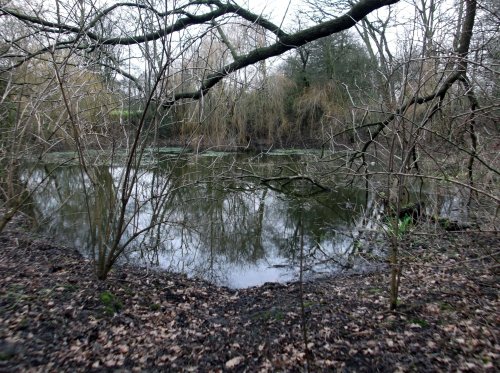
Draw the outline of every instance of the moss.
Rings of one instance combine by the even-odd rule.
[[[6,361],[10,359],[15,355],[8,352],[0,351],[0,361]]]
[[[99,298],[104,307],[104,313],[111,316],[117,312],[118,312],[123,308],[123,304],[117,299],[115,295],[108,291],[105,291],[100,294]]]
[[[256,314],[253,317],[258,320],[268,321],[273,320],[280,321],[284,319],[284,313],[280,310],[275,308],[271,308],[273,309],[263,311]]]

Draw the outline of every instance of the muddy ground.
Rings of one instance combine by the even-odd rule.
[[[399,308],[393,312],[388,309],[389,269],[362,275],[341,274],[306,283],[272,284],[237,291],[218,287],[177,274],[126,267],[116,268],[105,283],[96,279],[90,262],[81,257],[76,250],[52,244],[47,238],[37,238],[19,229],[11,229],[0,235],[0,371],[121,371],[347,371],[497,371],[500,367],[499,264],[500,237],[495,233],[473,232],[448,233],[436,231],[418,235],[403,247],[404,261]]]

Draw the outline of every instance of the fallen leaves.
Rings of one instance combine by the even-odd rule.
[[[408,265],[401,286],[401,307],[395,312],[389,312],[386,307],[388,277],[384,272],[355,276],[332,277],[304,284],[304,292],[308,305],[305,323],[308,341],[307,350],[304,345],[298,284],[266,285],[236,292],[174,274],[144,271],[129,267],[122,267],[105,283],[94,280],[90,263],[73,253],[46,244],[38,251],[36,241],[21,238],[17,247],[13,237],[0,236],[0,354],[0,371],[36,369],[50,371],[70,371],[106,370],[145,371],[157,369],[195,371],[270,371],[309,370],[313,371],[336,370],[362,371],[367,370],[394,371],[423,370],[494,370],[500,363],[500,347],[496,342],[498,335],[498,282],[485,263],[474,262],[476,267],[445,267]],[[98,295],[108,292],[124,307],[108,315]],[[421,252],[414,257],[423,262],[447,263],[449,259],[443,249],[436,258],[429,252]],[[126,281],[120,280],[119,271],[127,273]],[[54,271],[53,262],[65,270]],[[460,258],[472,253],[470,246]]]
[[[225,367],[228,369],[232,369],[239,365],[244,361],[244,357],[240,356],[238,356],[229,360],[225,363]]]

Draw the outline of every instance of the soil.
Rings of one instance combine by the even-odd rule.
[[[0,372],[27,371],[115,371],[119,372],[140,371],[360,371],[497,371],[500,367],[499,316],[499,236],[493,233],[475,232],[447,233],[443,231],[418,235],[402,247],[404,254],[399,307],[394,311],[389,311],[389,269],[362,275],[341,274],[304,283],[270,284],[238,291],[219,287],[178,274],[128,267],[117,267],[104,282],[95,279],[92,263],[81,257],[76,250],[54,244],[46,238],[38,238],[20,229],[10,229],[0,235]]]

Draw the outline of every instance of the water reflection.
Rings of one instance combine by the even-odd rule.
[[[124,242],[134,237],[122,260],[149,266],[160,266],[165,269],[203,278],[215,283],[232,287],[247,287],[270,281],[284,281],[297,279],[303,250],[304,267],[310,276],[364,263],[354,254],[362,247],[373,249],[373,245],[360,245],[366,234],[380,223],[378,207],[375,200],[366,197],[365,192],[351,188],[305,197],[280,192],[261,185],[255,180],[251,182],[234,177],[235,164],[242,161],[232,154],[220,159],[208,158],[198,159],[192,158],[167,160],[155,168],[141,170],[127,216],[130,222],[123,237]],[[98,166],[93,170],[104,187],[92,189],[88,179],[83,183],[78,166],[60,168],[51,173],[45,185],[35,197],[41,227],[50,234],[80,249],[85,254],[91,256],[97,236],[108,237],[106,219],[112,219],[113,204],[117,202],[119,181],[123,174],[123,168]],[[272,174],[281,160],[260,158],[252,161],[252,167],[259,167],[259,173]],[[32,183],[42,180],[51,171],[47,166],[36,171]],[[90,215],[86,213],[88,200],[93,201]],[[232,165],[232,177],[228,177],[228,164]]]

